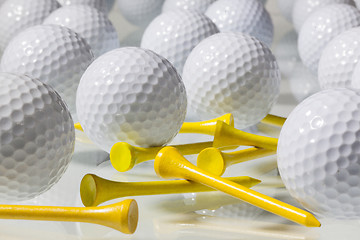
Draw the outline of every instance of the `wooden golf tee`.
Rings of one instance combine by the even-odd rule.
[[[242,150],[226,153],[216,148],[211,147],[205,149],[200,152],[197,158],[197,166],[202,169],[206,171],[219,176],[223,175],[227,167],[235,164],[256,159],[264,157],[271,155],[276,154],[276,151],[267,149],[259,148],[254,147]]]
[[[40,206],[14,205],[0,205],[0,219],[36,220],[49,221],[83,222],[97,224],[109,227],[117,230],[123,233],[130,234],[134,233],[137,227],[138,219],[138,206],[135,200],[128,199],[121,202],[101,207],[62,207]]]
[[[280,127],[282,127],[286,120],[286,118],[282,117],[269,114],[265,117],[265,118],[261,120],[262,123],[275,126]]]
[[[149,195],[172,194],[182,193],[201,192],[214,191],[214,189],[205,186],[201,184],[184,180],[160,181],[138,182],[117,182],[104,179],[92,174],[87,174],[82,179],[80,187],[80,194],[84,206],[96,206],[104,202],[114,199],[123,197]],[[234,177],[228,178],[228,180],[249,187],[256,185],[262,181],[253,178],[244,176],[245,177]]]
[[[274,150],[276,151],[278,142],[278,138],[266,137],[249,133],[242,131],[230,126],[223,122],[219,121],[218,120],[214,136],[213,147],[218,148],[225,146],[237,145],[254,146],[267,149]]]
[[[197,122],[184,122],[179,132],[180,133],[196,133],[200,134],[213,135],[215,131],[217,121],[222,121],[226,123],[231,126],[234,126],[234,120],[233,115],[229,113],[224,115],[220,117],[205,121]],[[84,131],[80,123],[74,123],[74,128],[80,131]]]
[[[155,159],[154,168],[158,176],[165,178],[182,178],[200,183],[208,186],[233,196],[253,205],[305,226],[310,227],[320,227],[320,223],[312,214],[308,212],[285,203],[230,181],[205,171],[195,166],[185,159],[175,148],[169,147],[164,147],[157,155]]]

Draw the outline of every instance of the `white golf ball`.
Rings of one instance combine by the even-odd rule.
[[[29,27],[37,25],[42,23],[43,21],[49,14],[60,6],[56,0],[35,0],[31,1],[27,0],[8,0],[2,4],[0,8],[0,52],[4,51],[4,50],[11,39],[20,32],[25,29]]]
[[[126,0],[118,0],[117,2],[120,11],[125,18],[127,20],[131,23],[142,27],[146,26],[157,16],[161,13],[162,6],[164,2],[164,0],[130,0],[132,1]]]
[[[343,218],[360,218],[360,212],[360,92],[349,89],[328,89],[312,95],[295,108],[286,121],[281,131],[278,146],[278,165],[281,177],[290,194],[309,210],[326,217]]]
[[[294,27],[297,32],[299,32],[302,26],[306,20],[311,14],[312,13],[320,9],[325,6],[327,6],[333,4],[348,4],[354,6],[355,6],[354,1],[352,0],[295,0],[295,1],[292,14],[292,20]]]
[[[353,71],[360,58],[360,27],[356,27],[342,33],[333,39],[326,47],[323,51],[320,59],[318,71],[318,78],[320,85],[322,89],[342,87],[351,87]]]
[[[291,75],[289,75],[289,80],[290,88],[291,92],[298,102],[300,102],[304,100],[304,99],[321,90],[317,77],[311,73],[309,71],[302,63],[303,62],[299,61],[295,65],[293,69],[291,69]]]
[[[204,13],[211,4],[217,0],[200,0],[202,1],[196,0],[165,0],[165,1],[162,8],[162,12],[170,11],[178,9],[189,10],[200,11],[198,12]]]
[[[79,120],[86,134],[90,139],[108,153],[115,143],[123,141],[132,144],[144,147],[159,146],[166,144],[173,139],[180,129],[185,118],[187,102],[185,88],[181,78],[169,61],[149,50],[132,47],[127,47],[113,50],[101,56],[92,63],[81,78],[77,93],[77,111]]]
[[[96,9],[86,5],[72,5],[68,6],[62,7],[52,13],[44,20],[44,24],[53,24],[62,26],[67,27],[76,32],[83,38],[87,41],[93,51],[95,58],[109,51],[119,47],[119,39],[116,31],[114,27],[108,18],[104,13],[97,10]]]
[[[360,67],[359,63],[357,63],[354,68],[353,73],[351,80],[351,87],[356,89],[360,89]]]
[[[218,0],[211,5],[208,9],[205,14],[215,23],[221,32],[228,32],[226,31],[246,33],[255,37],[262,41],[269,46],[272,44],[273,38],[273,24],[271,18],[269,14],[264,7],[262,3],[257,0]]]
[[[360,25],[360,11],[356,8],[347,4],[331,4],[333,5],[326,6],[322,8],[310,15],[303,25],[300,31],[298,41],[298,46],[299,54],[305,66],[307,66],[313,74],[317,74],[318,69],[318,65],[322,52],[328,43],[335,37],[346,30],[356,27]]]
[[[71,113],[75,115],[76,90],[82,74],[93,60],[93,54],[88,44],[79,35],[68,28],[56,25],[39,25],[26,29],[13,38],[5,50],[1,60],[1,67],[2,71],[29,75],[53,87],[62,97],[68,105]]]
[[[149,49],[159,54],[169,60],[177,70],[181,73],[185,62],[192,49],[204,39],[218,32],[218,29],[214,23],[207,17],[205,15],[195,11],[177,10],[163,13],[153,20],[146,29],[142,38],[141,47],[144,48]]]
[[[296,0],[277,0],[278,6],[280,10],[281,13],[287,21],[292,22],[292,13],[295,1]]]
[[[230,113],[234,114],[235,121],[237,128],[245,128],[259,122],[262,118],[266,116],[275,102],[279,94],[280,82],[280,72],[275,58],[267,46],[255,38],[245,34],[228,32],[216,34],[206,39],[196,46],[189,56],[185,64],[183,74],[183,80],[188,93],[189,108],[198,113],[202,120],[212,118],[226,113]]]
[[[65,171],[70,161],[74,149],[75,139],[75,132],[72,119],[66,106],[59,95],[51,88],[39,81],[26,76],[7,73],[0,73],[0,176],[0,197],[2,200],[13,201],[25,200],[36,196],[46,191],[58,181]]]
[[[62,6],[77,5],[87,5],[97,9],[98,10],[102,12],[107,13],[111,10],[110,5],[112,8],[113,1],[111,0],[58,0],[58,1]]]

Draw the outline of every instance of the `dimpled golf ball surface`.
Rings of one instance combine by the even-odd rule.
[[[145,31],[142,39],[141,46],[143,48],[149,49],[161,55],[171,62],[180,74],[182,72],[183,66],[188,56],[193,48],[204,39],[218,32],[218,28],[216,26],[209,18],[202,14],[195,11],[185,10],[176,10],[163,13],[152,21]]]
[[[352,79],[353,71],[360,57],[360,27],[354,28],[342,33],[336,37],[327,45],[322,54],[320,59],[318,73],[318,78],[320,85],[322,89],[342,87],[351,87],[351,83]]]
[[[37,25],[42,23],[43,21],[49,14],[60,6],[56,0],[7,0],[0,8],[0,53],[4,50],[11,39],[17,34],[23,30],[29,27]]]
[[[81,79],[77,93],[77,111],[80,122],[87,136],[105,151],[110,152],[111,147],[117,142],[123,142],[144,147],[161,146],[172,140],[178,132],[182,125],[185,117],[187,104],[185,88],[181,79],[173,66],[165,59],[149,50],[129,47],[117,49],[109,52],[95,60],[86,71]]]
[[[204,13],[211,4],[217,0],[200,0],[202,1],[196,0],[166,0],[163,5],[162,11],[164,12],[178,9],[189,10],[200,11],[198,12]]]
[[[275,58],[267,46],[255,38],[245,34],[239,33],[219,33],[208,38],[200,43],[191,53],[188,58],[184,67],[183,80],[187,90],[190,110],[196,112],[200,116],[201,120],[212,118],[227,113],[233,113],[237,128],[244,128],[258,123],[262,118],[266,116],[275,102],[279,94],[280,80],[280,72]]]
[[[292,19],[294,27],[295,28],[297,32],[299,32],[302,26],[305,21],[311,14],[312,13],[320,9],[325,6],[333,4],[341,4],[341,3],[350,5],[355,6],[354,1],[352,0],[298,0],[294,1],[287,1],[290,2],[294,2],[294,5],[292,15]]]
[[[125,18],[127,20],[131,23],[142,27],[146,26],[157,16],[161,13],[162,6],[164,2],[164,0],[130,0],[132,1],[126,0],[118,0],[118,6],[120,11]]]
[[[44,24],[53,24],[62,26],[67,27],[76,32],[83,38],[87,41],[93,51],[95,58],[101,55],[104,53],[119,47],[119,39],[116,31],[114,27],[108,18],[105,14],[89,6],[83,5],[73,5],[60,8],[52,13],[44,20]]]
[[[34,77],[51,86],[58,92],[68,105],[71,113],[75,113],[76,90],[82,74],[93,60],[93,54],[88,44],[79,35],[68,28],[56,25],[38,25],[25,30],[13,38],[5,50],[1,60],[1,67],[3,71],[24,74]]]
[[[290,194],[309,210],[326,217],[345,218],[360,218],[360,96],[360,92],[343,88],[324,90],[311,96],[297,106],[289,116],[281,131],[278,147],[278,165],[281,177]]]
[[[7,73],[0,73],[0,197],[3,202],[5,200],[9,201],[29,199],[38,195],[47,190],[58,181],[65,171],[70,161],[74,149],[75,137],[75,133],[73,125],[73,121],[68,110],[59,95],[51,88],[37,80],[31,78],[27,76],[18,75]]]
[[[360,89],[360,65],[358,62],[354,68],[351,82],[351,87],[356,89]]]
[[[240,0],[219,0],[210,5],[205,14],[215,23],[221,32],[228,32],[226,31],[246,33],[255,37],[262,41],[269,46],[271,45],[273,38],[273,26],[271,18],[269,14],[264,7],[262,3],[258,1]]]
[[[97,10],[107,13],[111,10],[108,4],[111,5],[112,3],[111,1],[107,0],[58,0],[58,1],[62,6],[79,5],[87,5],[97,9]]]
[[[360,25],[360,11],[356,8],[347,4],[331,4],[333,5],[326,6],[311,14],[307,19],[300,30],[298,42],[298,48],[300,57],[305,66],[310,69],[313,74],[317,74],[318,69],[318,65],[322,52],[328,43],[335,37],[346,30],[356,27]]]

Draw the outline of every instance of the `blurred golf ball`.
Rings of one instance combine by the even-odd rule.
[[[192,10],[204,13],[211,4],[217,0],[200,0],[202,1],[196,0],[165,0],[165,1],[162,8],[162,12],[170,11],[178,9],[188,10]]]
[[[85,5],[73,5],[69,6],[62,7],[52,13],[44,20],[44,24],[53,24],[62,26],[67,27],[77,33],[83,38],[87,41],[93,51],[95,58],[111,50],[119,47],[119,39],[116,31],[114,27],[108,18],[105,14],[89,6]]]
[[[278,147],[278,165],[281,177],[290,194],[309,210],[322,216],[336,218],[360,218],[360,96],[360,92],[349,89],[328,89],[312,95],[295,108],[286,121],[281,131]]]
[[[39,25],[26,29],[13,38],[5,50],[1,60],[1,67],[2,71],[29,75],[53,87],[58,92],[68,105],[69,109],[72,114],[76,114],[75,106],[76,90],[82,74],[93,60],[93,54],[88,44],[79,35],[68,28],[56,25]]]
[[[0,7],[0,52],[4,51],[7,45],[14,36],[23,30],[29,27],[41,24],[46,17],[60,6],[56,0],[6,0]]]
[[[269,46],[271,46],[273,39],[273,26],[271,18],[269,14],[264,7],[262,3],[257,0],[219,0],[210,5],[205,14],[215,23],[221,32],[228,32],[226,31],[246,33],[250,35],[255,37]]]
[[[142,38],[141,47],[144,48],[149,49],[159,54],[169,60],[177,70],[181,73],[185,62],[192,49],[204,39],[218,32],[218,29],[214,23],[206,16],[196,11],[176,10],[163,13],[153,20],[146,29]]]
[[[117,0],[118,6],[120,11],[125,18],[127,20],[131,23],[142,27],[146,26],[157,16],[161,13],[162,6],[164,2],[164,0],[130,0],[132,1],[126,0]]]
[[[67,108],[58,94],[51,88],[37,80],[31,78],[27,76],[7,73],[0,73],[0,191],[0,197],[2,200],[13,201],[25,200],[36,196],[44,192],[57,182],[66,170],[71,158],[74,149],[75,135],[73,121]]]
[[[328,43],[335,37],[346,30],[356,27],[360,25],[360,11],[356,8],[347,4],[331,4],[333,5],[326,6],[320,9],[309,16],[303,25],[300,31],[298,41],[298,48],[300,57],[306,67],[308,67],[313,74],[317,74],[319,61],[322,53]]]
[[[322,89],[330,88],[345,87],[351,87],[352,78],[354,69],[360,58],[360,27],[354,28],[342,33],[333,39],[326,47],[323,51],[320,59],[318,71],[318,76],[320,85]]]
[[[91,64],[82,77],[77,92],[77,111],[79,120],[86,134],[90,139],[108,153],[115,143],[123,141],[135,145],[144,147],[161,146],[172,140],[181,128],[185,117],[187,102],[185,88],[181,79],[173,66],[164,58],[149,50],[131,47],[113,50],[101,56]]]
[[[196,46],[189,56],[185,64],[183,74],[183,80],[187,90],[190,110],[196,112],[202,120],[213,118],[226,113],[233,113],[236,125],[239,128],[245,128],[257,123],[268,114],[272,106],[276,101],[279,94],[280,82],[280,72],[276,60],[271,51],[267,46],[255,38],[245,34],[228,32],[216,34],[206,39]]]
[[[98,10],[102,12],[107,13],[110,11],[113,4],[113,1],[111,0],[58,0],[58,1],[62,6],[79,5],[87,5],[97,9]]]
[[[325,6],[327,6],[333,4],[348,4],[354,6],[355,6],[355,4],[353,0],[295,0],[292,15],[292,20],[294,27],[297,32],[299,32],[302,26],[308,17],[314,12],[320,9]],[[286,1],[291,2],[291,1],[286,0]]]

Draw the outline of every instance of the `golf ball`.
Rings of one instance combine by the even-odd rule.
[[[163,13],[153,20],[149,25],[145,31],[142,39],[141,46],[143,48],[149,49],[159,54],[169,60],[177,70],[181,73],[185,62],[192,49],[204,39],[218,32],[218,29],[214,23],[207,17],[205,15],[195,11],[176,10]]]
[[[287,21],[292,22],[292,13],[295,1],[296,0],[277,0],[279,9],[281,13]]]
[[[342,33],[333,39],[326,47],[323,51],[320,59],[318,71],[318,78],[320,85],[322,89],[330,88],[345,87],[351,87],[353,71],[360,58],[360,27],[356,27]]]
[[[360,212],[360,92],[343,88],[323,90],[309,97],[296,107],[285,122],[280,134],[278,146],[278,165],[281,177],[290,194],[309,210],[322,216],[336,218],[360,218]]]
[[[111,0],[58,0],[58,1],[62,6],[77,5],[87,5],[97,9],[98,10],[102,12],[107,13],[110,11],[112,6],[107,6],[113,4]]]
[[[335,37],[346,30],[356,27],[360,25],[360,11],[356,8],[347,4],[331,4],[333,5],[326,6],[320,9],[309,16],[303,25],[300,31],[298,41],[298,48],[300,57],[305,66],[308,67],[313,74],[317,74],[318,69],[318,65],[322,52],[328,43]]]
[[[113,50],[101,56],[91,64],[82,77],[77,92],[77,111],[79,120],[87,136],[105,151],[110,152],[111,147],[118,142],[123,142],[144,147],[159,146],[166,144],[173,139],[180,129],[185,118],[187,102],[185,88],[180,76],[172,65],[164,58],[149,50],[132,47],[126,47]]]
[[[13,38],[5,50],[1,60],[1,67],[2,71],[29,75],[53,87],[64,99],[68,105],[69,109],[72,114],[76,114],[75,106],[76,90],[82,74],[93,60],[93,54],[88,44],[79,35],[68,28],[56,25],[39,25],[26,29]]]
[[[295,2],[294,0],[294,5],[292,15],[292,20],[294,27],[297,32],[299,32],[302,26],[305,21],[311,14],[312,13],[320,9],[325,6],[327,6],[333,4],[348,4],[354,6],[355,6],[354,1],[352,0],[296,0]]]
[[[257,123],[268,114],[272,106],[276,101],[279,94],[281,76],[276,60],[271,51],[267,46],[255,38],[245,34],[228,32],[216,34],[206,39],[196,46],[189,56],[185,64],[183,74],[183,80],[188,93],[189,108],[200,116],[201,120],[213,118],[226,113],[233,113],[236,125],[239,128],[245,128]]]
[[[8,0],[2,4],[0,8],[0,52],[4,51],[4,50],[11,39],[17,34],[23,30],[29,27],[37,25],[42,23],[43,21],[49,14],[60,6],[56,0],[35,0],[31,1],[27,0]]]
[[[10,201],[18,201],[32,198],[46,191],[58,181],[65,171],[70,161],[74,149],[75,139],[75,132],[72,119],[66,106],[59,95],[51,88],[39,81],[26,76],[7,73],[0,73],[0,176],[0,199]]]
[[[257,0],[247,1],[249,0],[219,0],[210,5],[205,14],[215,23],[221,32],[228,32],[226,31],[246,33],[255,37],[269,46],[272,44],[273,38],[273,26],[271,18],[269,14],[264,7],[262,3]]]
[[[118,0],[117,2],[120,11],[125,18],[127,20],[131,23],[142,27],[146,26],[157,16],[161,13],[162,6],[164,2],[164,0],[130,0],[132,1],[126,0]]]
[[[189,10],[200,11],[198,12],[204,13],[211,4],[217,0],[200,0],[202,1],[196,0],[166,0],[163,5],[162,10],[162,12],[170,11],[178,9]]]
[[[357,63],[355,67],[354,68],[352,77],[351,86],[352,87],[358,89],[360,89],[360,65],[358,64]]]
[[[106,52],[119,47],[119,39],[116,31],[114,27],[108,18],[104,13],[97,10],[96,9],[86,5],[73,5],[69,6],[62,7],[52,13],[44,20],[44,24],[53,24],[62,26],[67,27],[77,33],[83,38],[87,41],[93,51],[95,58],[101,55]]]

